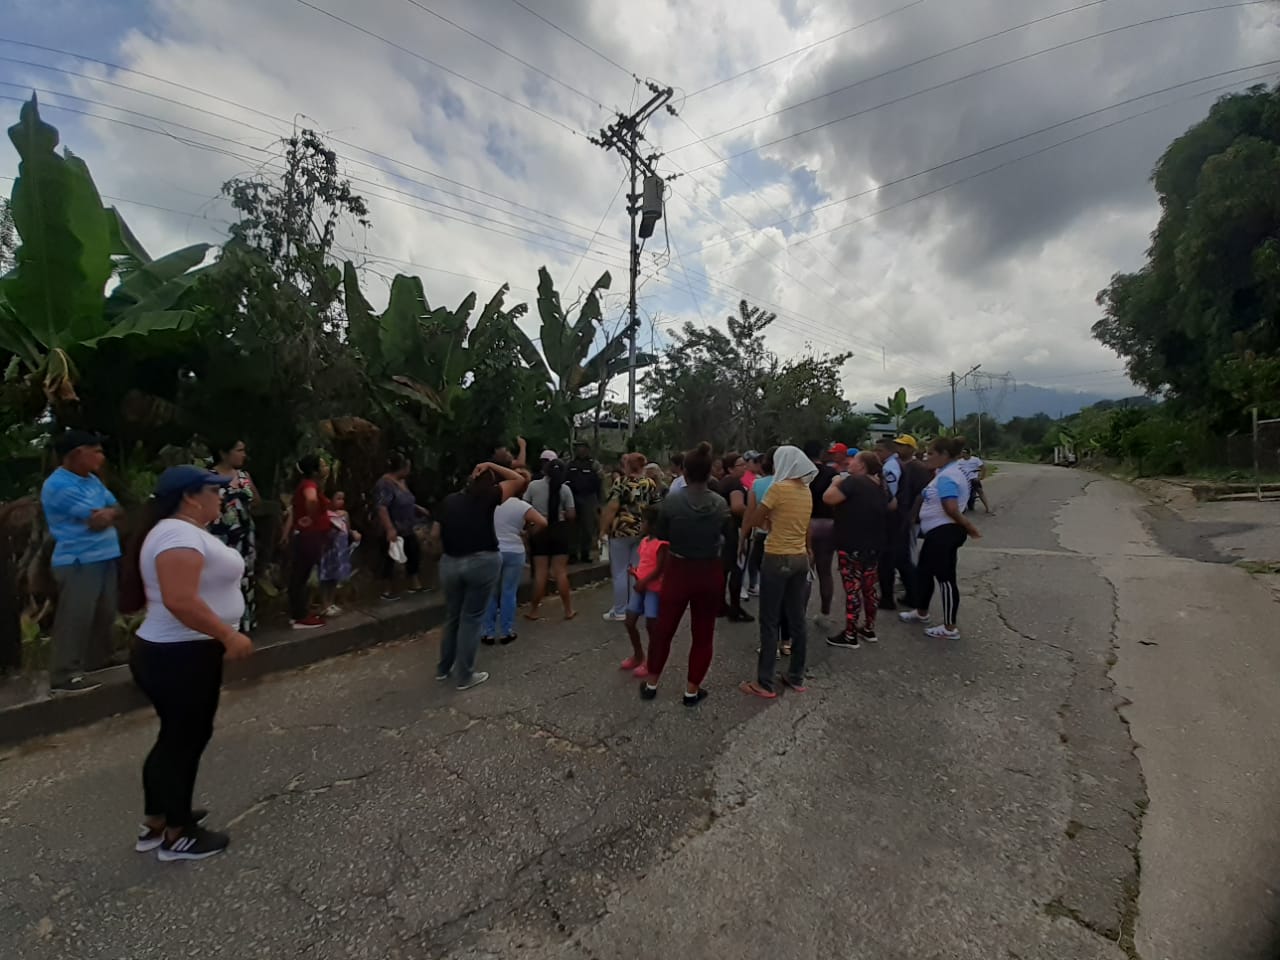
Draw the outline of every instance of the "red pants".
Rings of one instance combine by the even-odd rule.
[[[691,626],[692,640],[688,670],[688,682],[700,687],[712,661],[715,623],[722,604],[724,585],[724,571],[720,557],[704,560],[691,560],[672,555],[668,560],[663,576],[661,599],[656,627],[651,635],[647,663],[650,674],[656,678],[664,669],[675,633],[687,608],[691,610]]]

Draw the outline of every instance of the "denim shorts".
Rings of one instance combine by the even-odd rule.
[[[652,592],[639,592],[632,590],[627,607],[627,613],[639,615],[643,614],[646,619],[657,619],[659,612],[660,594]]]

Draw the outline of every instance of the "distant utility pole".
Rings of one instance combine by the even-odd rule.
[[[957,429],[956,393],[958,384],[965,381],[969,377],[980,369],[981,364],[977,364],[964,374],[959,376],[953,371],[949,375],[949,380],[951,395],[951,428],[953,432]]]
[[[634,435],[636,416],[636,373],[638,318],[637,295],[637,277],[639,268],[640,240],[651,235],[656,221],[661,218],[665,183],[654,167],[660,156],[657,152],[646,155],[640,154],[641,126],[663,106],[674,115],[674,109],[667,105],[675,93],[671,87],[661,87],[649,80],[647,86],[653,96],[630,115],[619,114],[610,126],[601,130],[599,137],[590,137],[590,142],[606,150],[614,150],[628,163],[630,182],[628,198],[628,211],[630,219],[629,362],[628,404],[628,438]],[[643,193],[637,191],[638,178],[643,173],[645,180]],[[637,213],[643,214],[637,230]]]

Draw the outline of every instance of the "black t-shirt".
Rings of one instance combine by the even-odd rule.
[[[835,469],[825,464],[818,464],[817,469],[817,474],[810,485],[813,502],[811,519],[829,519],[833,517],[832,508],[823,502],[823,496],[833,481],[839,474]]]
[[[444,501],[437,516],[441,529],[442,546],[444,554],[453,557],[461,557],[477,553],[498,551],[493,519],[494,512],[502,500],[501,490],[496,487],[484,495],[475,495],[465,492],[451,494]]]
[[[747,498],[747,491],[741,478],[727,475],[719,481],[717,491],[724,500],[732,507],[732,494],[736,492],[742,494],[745,505]],[[728,520],[734,529],[740,529],[744,514],[734,514],[731,510]]]
[[[838,486],[846,499],[834,508],[834,536],[837,549],[849,553],[859,552],[880,551],[884,549],[886,540],[889,496],[885,488],[868,476],[847,476]]]

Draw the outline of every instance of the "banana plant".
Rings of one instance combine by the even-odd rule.
[[[600,276],[588,292],[575,318],[568,317],[548,270],[543,266],[539,271],[537,307],[541,321],[539,335],[542,351],[517,327],[517,342],[523,361],[544,378],[550,399],[548,416],[563,439],[570,437],[574,420],[579,414],[599,408],[608,383],[629,369],[628,351],[630,328],[624,328],[607,337],[599,349],[592,351],[603,328],[600,292],[610,288],[611,276],[607,271]],[[636,368],[647,367],[657,362],[657,356],[641,352],[636,358]]]
[[[463,393],[468,366],[466,343],[469,320],[478,299],[473,291],[453,310],[430,307],[420,278],[397,274],[392,282],[388,307],[377,315],[360,291],[357,270],[349,260],[344,266],[343,280],[350,339],[364,360],[373,384],[382,392],[447,417],[456,399]],[[505,286],[484,310],[486,314],[500,309]]]
[[[921,408],[920,404],[913,406],[909,404],[905,387],[900,387],[892,396],[888,397],[885,404],[875,404],[876,410],[884,417],[893,424],[895,430],[901,432],[904,418],[910,413]]]
[[[114,209],[104,207],[86,164],[68,150],[58,153],[59,131],[41,120],[35,95],[21,109],[19,122],[7,131],[21,159],[10,206],[21,244],[15,254],[16,265],[0,279],[0,348],[12,355],[5,379],[38,382],[53,407],[76,400],[76,357],[107,340],[187,330],[197,322],[202,311],[188,304],[186,295],[203,271],[196,269],[210,248],[205,243],[187,247],[153,261]],[[107,286],[114,274],[119,282],[108,296]]]

